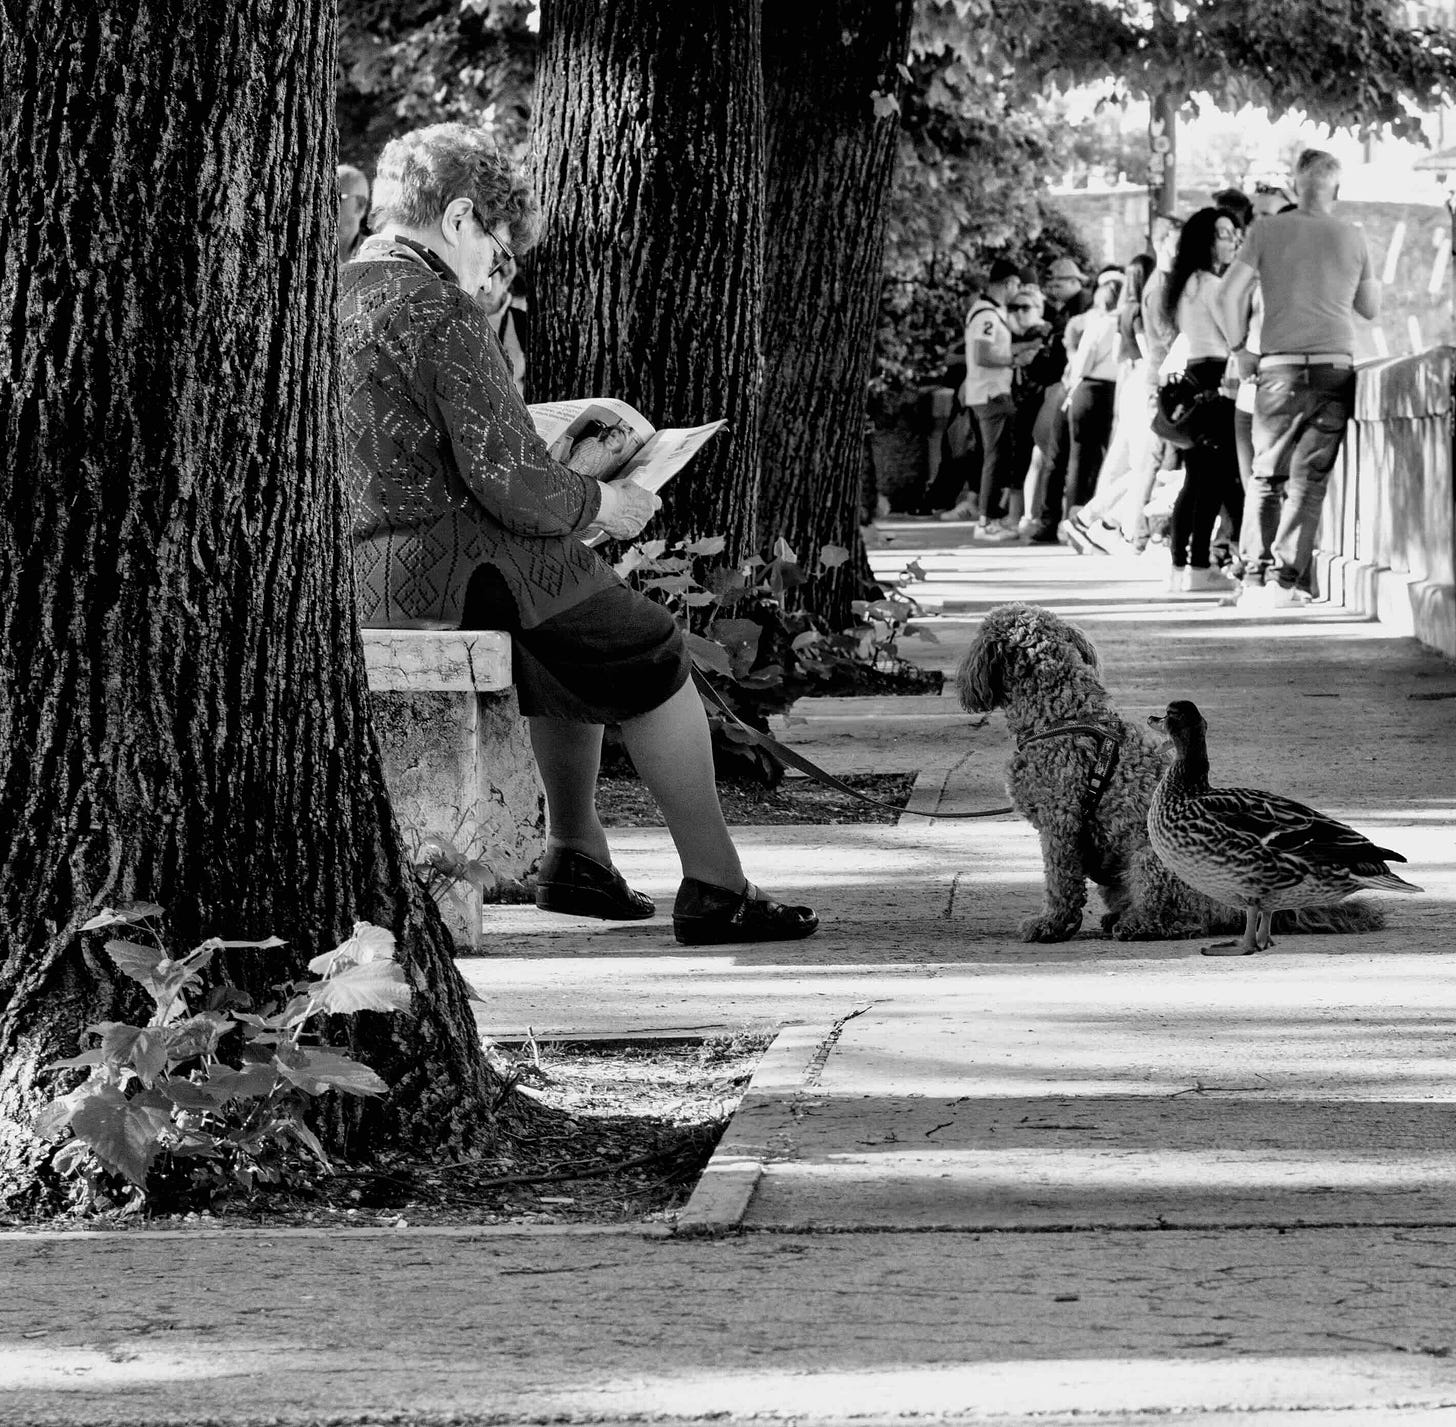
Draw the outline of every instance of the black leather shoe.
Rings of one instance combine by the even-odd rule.
[[[673,930],[679,944],[700,945],[786,940],[807,937],[817,930],[820,918],[808,907],[784,905],[763,896],[750,882],[738,893],[694,878],[684,878],[679,888],[673,910]]]
[[[573,849],[561,848],[547,850],[538,869],[536,904],[542,910],[609,920],[639,920],[652,917],[657,909],[651,898],[630,888],[617,870]]]

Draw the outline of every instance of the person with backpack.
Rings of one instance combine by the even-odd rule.
[[[975,417],[982,453],[979,499],[980,517],[974,533],[978,538],[999,541],[1017,538],[1015,520],[1008,524],[996,517],[1002,497],[1020,488],[1023,472],[1016,467],[1014,372],[1033,360],[1042,345],[1041,337],[1017,338],[1013,332],[1007,308],[1022,286],[1018,268],[1004,257],[992,263],[983,295],[974,302],[966,317],[966,377],[962,387],[962,401]]]

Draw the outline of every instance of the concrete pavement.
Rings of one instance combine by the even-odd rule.
[[[673,945],[665,917],[617,928],[501,908],[491,914],[490,955],[465,962],[488,1033],[550,1036],[771,1028],[780,1031],[681,1223],[682,1234],[451,1231],[0,1237],[0,1422],[898,1421],[1262,1423],[1456,1422],[1456,956],[1453,952],[1456,668],[1412,643],[1320,607],[1281,617],[1239,617],[1207,597],[1163,596],[1159,568],[1044,549],[975,548],[964,528],[901,522],[874,557],[883,573],[919,554],[938,642],[908,651],[952,669],[990,604],[1031,597],[1082,622],[1102,651],[1107,682],[1130,713],[1191,696],[1209,718],[1214,779],[1281,789],[1348,820],[1406,853],[1421,897],[1384,899],[1388,928],[1361,938],[1287,937],[1261,957],[1208,961],[1193,943],[1117,944],[1089,925],[1060,947],[1024,946],[1014,928],[1039,902],[1037,838],[1019,820],[743,830],[750,876],[821,907],[825,928],[807,944],[688,951]],[[958,808],[1002,803],[1003,722],[970,718],[946,697],[814,702],[787,737],[838,772],[918,771],[917,804]],[[663,833],[640,829],[613,837],[627,877],[669,905],[677,872]]]

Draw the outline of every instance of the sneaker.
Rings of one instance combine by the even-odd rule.
[[[1275,609],[1286,609],[1303,608],[1310,603],[1311,597],[1307,592],[1292,586],[1276,585],[1268,588],[1272,589],[1272,595],[1268,607]]]
[[[979,501],[962,501],[951,508],[940,512],[937,518],[942,522],[963,521],[971,521],[979,519]]]
[[[1272,584],[1246,584],[1236,594],[1235,601],[1239,609],[1246,612],[1262,612],[1271,610],[1275,607],[1273,601],[1278,587]]]
[[[1210,567],[1189,567],[1184,589],[1189,592],[1208,592],[1212,591],[1227,592],[1230,587],[1230,581],[1221,570]]]
[[[1169,593],[1179,593],[1186,592],[1188,588],[1188,571],[1186,567],[1170,567],[1164,585],[1165,591]]]
[[[1091,547],[1088,530],[1082,523],[1079,517],[1075,515],[1061,521],[1056,529],[1059,542],[1069,545],[1080,554],[1085,554]]]
[[[1013,541],[1018,539],[1017,531],[999,523],[979,523],[973,532],[975,539],[993,542],[1000,542]]]
[[[1022,543],[1034,545],[1056,545],[1060,543],[1056,528],[1039,525],[1035,525],[1020,532],[1019,537]]]
[[[1101,521],[1094,521],[1086,527],[1086,538],[1092,546],[1106,554],[1113,555],[1133,553],[1134,547],[1126,540],[1118,526]]]

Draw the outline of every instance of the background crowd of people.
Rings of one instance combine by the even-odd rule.
[[[944,520],[971,520],[980,539],[1094,546],[1110,552],[1166,549],[1169,592],[1223,591],[1229,604],[1292,606],[1308,598],[1314,537],[1328,475],[1337,456],[1353,397],[1353,314],[1374,318],[1380,295],[1361,230],[1332,215],[1340,176],[1336,159],[1311,149],[1299,158],[1292,184],[1258,184],[1253,195],[1227,188],[1185,219],[1164,218],[1155,253],[1087,276],[1069,256],[1052,261],[1039,288],[1009,262],[994,262],[966,321],[964,375],[926,504]]]

